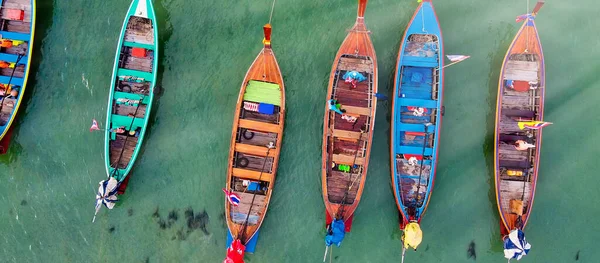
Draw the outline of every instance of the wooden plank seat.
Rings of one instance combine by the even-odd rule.
[[[124,116],[115,114],[112,114],[111,117],[112,128],[120,127],[124,126],[126,130],[130,131],[145,126],[145,119],[141,118],[133,118],[128,116]]]
[[[524,135],[515,135],[501,134],[499,135],[499,139],[500,141],[509,142],[514,142],[518,140],[528,141],[528,137]]]
[[[148,104],[150,101],[150,97],[139,94],[130,93],[126,92],[115,91],[113,97],[116,100],[120,98],[128,99],[131,100],[138,101],[141,99],[143,104]]]
[[[24,80],[23,78],[14,76],[10,80],[10,76],[8,76],[0,75],[0,83],[4,84],[8,84],[10,82],[11,85],[19,86],[23,86]],[[12,69],[11,70],[12,72]]]
[[[360,132],[347,131],[345,130],[334,129],[333,132],[333,136],[339,138],[353,139],[356,140],[360,139],[362,135]]]
[[[371,109],[362,107],[348,106],[342,106],[343,109],[346,110],[346,113],[351,114],[357,114],[361,115],[370,116],[371,114]]]
[[[154,50],[154,45],[150,44],[138,43],[134,42],[124,41],[123,44],[124,46],[129,47],[135,47],[142,48],[150,50]]]
[[[234,177],[236,177],[249,180],[259,181],[260,177],[260,181],[264,181],[269,182],[273,181],[274,175],[271,173],[262,172],[261,176],[261,172],[255,171],[239,168],[232,168],[232,173]]]
[[[334,154],[332,160],[334,162],[337,164],[341,164],[354,165],[352,164],[360,165],[364,165],[364,158],[362,157],[356,157],[356,159],[354,155],[337,154]]]
[[[396,130],[399,131],[418,132],[425,132],[425,125],[423,124],[403,123],[402,122],[396,124]],[[436,129],[436,125],[430,125],[428,126],[427,127],[427,132],[430,133],[430,137],[432,132],[433,133],[434,133]]]
[[[530,118],[534,118],[535,116],[535,111],[530,110],[512,109],[502,109],[502,114],[509,117],[517,117]]]
[[[16,63],[18,58],[18,55],[5,53],[0,52],[0,61],[4,61],[12,63]],[[26,64],[28,60],[28,58],[27,56],[23,56],[19,61],[18,65]]]
[[[499,166],[501,167],[517,169],[527,169],[531,168],[531,164],[527,161],[523,161],[503,160],[499,160]]]
[[[127,77],[131,76],[134,77],[148,81],[153,80],[153,75],[152,73],[134,70],[119,68],[117,72],[117,75],[120,77]]]
[[[271,149],[269,152],[267,147],[258,146],[241,143],[236,143],[234,148],[236,152],[237,152],[254,155],[263,157],[267,156],[267,150],[268,152],[268,156],[271,157],[275,157],[277,156],[277,152],[275,149]]]
[[[423,147],[411,146],[406,146],[402,145],[398,147],[396,153],[407,154],[422,155],[423,153],[424,152],[426,156],[431,156],[433,152],[433,149],[428,147],[427,146],[424,150]]]
[[[434,100],[415,99],[403,98],[398,98],[397,101],[399,106],[412,106],[416,107],[433,108],[437,108],[438,101]]]
[[[240,119],[238,124],[239,128],[243,128],[252,130],[256,130],[261,131],[273,133],[279,133],[280,129],[279,125],[268,123],[250,120],[242,119]]]
[[[31,37],[31,34],[13,32],[5,31],[0,31],[0,37],[4,39],[17,40],[26,41],[30,41]]]

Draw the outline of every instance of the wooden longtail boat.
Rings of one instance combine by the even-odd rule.
[[[497,202],[501,220],[501,232],[506,235],[515,230],[522,231],[525,227],[530,215],[535,194],[535,188],[538,175],[542,133],[541,129],[524,128],[520,121],[542,121],[545,89],[545,77],[544,58],[541,44],[534,21],[536,14],[544,3],[539,1],[532,13],[520,16],[516,20],[525,20],[509,48],[504,59],[500,75],[496,111],[495,134],[495,182]],[[530,147],[521,147],[516,144],[529,144]]]
[[[17,114],[20,105],[27,85],[27,81],[30,69],[35,30],[36,10],[36,0],[0,0],[0,94],[2,98],[0,102],[0,141],[6,135]]]
[[[333,220],[343,222],[345,232],[350,232],[352,223],[353,215],[360,201],[364,186],[368,168],[375,118],[377,100],[375,95],[377,91],[377,64],[375,52],[370,36],[364,21],[367,0],[359,0],[357,19],[338,51],[333,64],[327,92],[327,104],[324,116],[322,156],[322,190],[326,211],[326,224],[329,229]],[[330,110],[333,104],[339,104],[335,110]],[[359,75],[358,79],[352,77]]]
[[[133,0],[124,21],[118,42],[107,109],[105,140],[105,161],[107,174],[121,182],[127,177],[140,150],[147,127],[153,100],[157,74],[158,58],[158,32],[154,10],[151,0]]]
[[[406,231],[417,229],[430,199],[433,188],[438,157],[439,141],[443,112],[443,73],[444,55],[442,34],[436,13],[430,0],[424,0],[419,5],[405,31],[400,48],[396,68],[392,105],[393,119],[391,129],[391,173],[393,190],[400,216],[400,228]],[[415,248],[420,242],[414,243],[404,240],[405,247],[409,245]],[[411,228],[404,229],[409,224],[413,224]]]
[[[236,241],[245,247],[245,252],[254,252],[260,228],[267,211],[274,185],[281,147],[284,126],[285,106],[285,92],[283,80],[275,55],[271,47],[271,26],[268,24],[263,27],[265,36],[263,42],[264,46],[250,67],[242,83],[235,111],[229,155],[229,162],[225,192],[229,196],[234,196],[239,202],[234,205],[231,201],[225,200],[226,221],[229,228],[227,246]]]

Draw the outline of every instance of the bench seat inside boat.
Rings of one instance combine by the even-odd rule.
[[[142,118],[135,118],[132,123],[132,117],[125,116],[114,114],[111,115],[112,128],[120,127],[124,126],[126,130],[130,131],[144,126],[145,124],[144,119]]]
[[[439,66],[439,63],[436,56],[429,57],[409,56],[405,56],[402,60],[402,65],[406,66],[423,67],[433,68]]]
[[[499,162],[499,166],[501,167],[517,169],[528,169],[532,166],[531,165],[528,161],[523,161],[505,160],[500,160]]]
[[[244,179],[257,181],[261,180],[260,181],[272,182],[274,175],[271,173],[262,172],[256,171],[240,168],[232,168],[232,170],[233,176]]]
[[[534,118],[535,116],[535,112],[530,110],[510,109],[502,109],[502,113],[507,116],[510,117],[515,117]]]

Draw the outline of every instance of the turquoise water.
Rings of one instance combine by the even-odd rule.
[[[223,218],[223,193],[233,112],[243,76],[261,47],[262,25],[268,21],[271,1],[195,1],[173,0],[155,1],[161,40],[160,82],[164,90],[153,108],[151,127],[142,152],[134,168],[127,192],[113,211],[103,210],[92,225],[97,183],[106,177],[103,159],[103,134],[87,131],[93,117],[103,124],[117,37],[130,1],[39,0],[33,67],[26,102],[20,112],[9,153],[0,157],[0,262],[221,262],[225,255],[226,227]],[[497,83],[502,58],[519,26],[513,19],[526,11],[525,1],[510,0],[502,1],[434,1],[444,34],[446,53],[471,55],[471,59],[446,69],[445,114],[437,179],[430,205],[422,222],[424,241],[417,252],[407,251],[406,262],[470,262],[466,251],[473,240],[478,262],[504,262],[493,185],[493,121]],[[546,119],[555,125],[545,128],[540,173],[533,212],[526,231],[533,250],[522,262],[576,262],[596,262],[600,255],[593,242],[600,239],[597,181],[594,173],[598,168],[600,119],[595,113],[600,84],[596,71],[600,69],[600,37],[597,33],[599,6],[594,0],[547,2],[536,20],[545,52],[547,73]],[[273,17],[273,44],[286,84],[287,115],[283,149],[275,193],[254,254],[246,257],[247,262],[321,262],[324,250],[324,207],[321,195],[320,169],[322,120],[327,81],[334,55],[355,18],[356,0],[278,0]],[[379,102],[371,164],[363,198],[357,211],[352,232],[347,235],[341,248],[334,248],[332,262],[400,262],[398,216],[390,185],[389,154],[390,101]],[[416,1],[370,0],[365,17],[378,55],[380,92],[389,95],[396,56],[403,30],[417,5]],[[204,219],[187,224],[186,211]]]

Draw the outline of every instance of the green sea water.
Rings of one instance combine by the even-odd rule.
[[[155,100],[148,133],[125,194],[114,210],[102,210],[93,224],[94,200],[98,182],[105,178],[103,133],[88,131],[92,117],[104,124],[110,78],[119,30],[130,2],[126,0],[38,0],[38,20],[32,70],[25,101],[20,111],[9,152],[0,157],[0,262],[222,262],[225,255],[224,188],[233,112],[243,76],[261,47],[262,27],[269,19],[271,0],[206,1],[154,0],[159,23],[160,43],[159,81],[165,92]],[[525,0],[482,1],[472,0],[434,1],[444,35],[446,53],[471,55],[471,59],[446,69],[444,104],[446,108],[437,177],[431,201],[422,223],[425,238],[418,251],[407,251],[406,262],[504,262],[493,185],[493,127],[498,75],[504,54],[520,25],[513,19],[527,10]],[[540,172],[534,208],[525,233],[533,249],[521,262],[598,262],[600,253],[593,243],[600,239],[598,178],[600,117],[596,114],[600,88],[600,37],[598,33],[600,5],[592,0],[573,1],[547,1],[536,20],[545,55],[547,82],[545,119],[555,123],[544,130]],[[335,53],[355,19],[356,0],[278,0],[273,17],[273,44],[286,84],[287,117],[283,147],[275,191],[260,236],[256,254],[246,256],[246,262],[321,262],[324,250],[324,214],[320,174],[322,122],[328,78]],[[401,262],[398,215],[390,184],[389,157],[390,100],[378,103],[371,163],[362,200],[356,212],[353,228],[340,248],[334,247],[332,262]],[[397,52],[404,29],[417,5],[416,1],[370,0],[365,16],[378,56],[380,93],[390,95]],[[185,214],[204,215],[204,222],[188,224]],[[475,243],[476,259],[468,257],[469,243]]]

